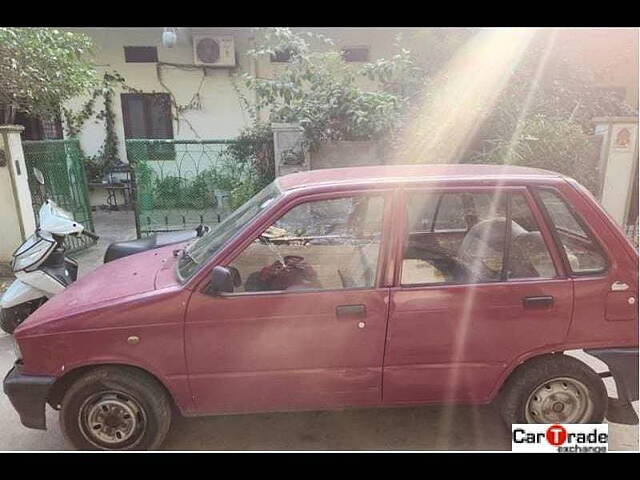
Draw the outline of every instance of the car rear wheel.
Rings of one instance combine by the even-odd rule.
[[[601,378],[590,368],[579,360],[560,354],[553,354],[534,359],[518,367],[507,380],[497,402],[500,413],[507,426],[517,423],[566,423],[570,424],[587,423],[601,423],[605,417],[608,399],[605,386]]]
[[[137,370],[114,367],[105,367],[91,371],[74,382],[64,395],[60,415],[60,422],[64,435],[74,447],[81,450],[156,450],[164,439],[169,429],[171,420],[171,405],[164,390],[156,380]]]

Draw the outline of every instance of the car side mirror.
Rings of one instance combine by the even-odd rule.
[[[234,280],[232,272],[229,268],[221,266],[217,266],[212,269],[208,291],[208,293],[214,295],[219,295],[223,293],[232,293],[234,290]]]

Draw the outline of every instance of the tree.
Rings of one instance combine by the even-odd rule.
[[[381,139],[392,134],[401,124],[402,114],[411,98],[419,89],[424,73],[416,64],[410,52],[396,41],[398,53],[389,59],[381,59],[359,66],[346,62],[332,40],[319,33],[295,32],[288,28],[264,28],[257,31],[257,46],[247,54],[255,59],[286,54],[290,60],[270,78],[255,77],[245,73],[236,77],[253,95],[254,101],[250,101],[238,91],[244,106],[253,119],[253,124],[240,134],[235,145],[228,148],[225,162],[215,181],[220,185],[229,185],[231,206],[237,206],[274,178],[274,152],[270,122],[296,122],[303,127],[306,147],[313,150],[323,142],[333,140],[364,140]],[[260,112],[268,112],[268,122],[261,121]],[[365,87],[361,81],[369,78],[369,86]]]
[[[527,48],[526,53],[511,73],[509,80],[471,143],[464,161],[475,163],[515,164],[542,168],[562,173],[575,178],[593,192],[597,194],[599,174],[599,150],[589,137],[593,132],[592,118],[597,116],[636,115],[636,111],[611,92],[598,88],[592,72],[588,66],[571,61],[555,37],[557,32],[550,30],[540,30]]]
[[[265,110],[269,112],[269,122],[298,122],[304,129],[306,139],[312,148],[326,140],[362,140],[382,138],[394,129],[411,90],[415,87],[414,82],[422,76],[408,50],[398,47],[399,53],[390,59],[373,62],[358,68],[344,60],[340,51],[334,47],[333,41],[322,34],[309,32],[294,32],[287,28],[265,28],[258,31],[256,48],[248,52],[250,56],[257,58],[285,53],[290,58],[285,66],[271,78],[259,78],[246,74],[240,76],[246,87],[255,93],[256,103],[244,102],[256,122],[259,118],[258,111]],[[369,77],[373,84],[370,88],[364,88],[358,79]]]
[[[83,34],[64,31],[53,28],[11,28],[1,27],[0,35],[0,123],[14,123],[17,111],[48,118],[57,115],[62,104],[73,97],[84,93],[95,84],[95,71],[88,56],[92,49],[92,40]]]

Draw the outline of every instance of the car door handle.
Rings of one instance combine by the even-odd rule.
[[[366,309],[365,305],[361,304],[355,305],[340,305],[336,307],[336,316],[339,318],[347,318],[351,319],[356,318],[362,318],[366,317]]]
[[[554,301],[553,296],[529,296],[523,298],[523,307],[526,309],[533,309],[549,307],[553,305]]]

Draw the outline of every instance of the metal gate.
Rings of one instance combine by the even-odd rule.
[[[228,148],[238,142],[234,140],[167,140],[127,139],[126,143],[127,157],[133,173],[133,195],[137,233],[139,238],[160,231],[169,231],[193,228],[202,223],[207,224],[219,223],[229,211],[228,200],[229,191],[233,187],[231,179],[237,179],[245,175],[252,175],[250,162],[230,162]]]
[[[87,230],[94,231],[94,227],[89,200],[82,153],[77,139],[61,140],[23,141],[23,147],[34,211],[38,223],[38,211],[44,200],[41,194],[41,187],[34,179],[33,168],[38,168],[43,174],[45,181],[47,195],[62,208],[72,213],[75,220],[83,224]],[[69,252],[82,250],[96,243],[85,236],[78,237],[66,237],[65,244]]]

